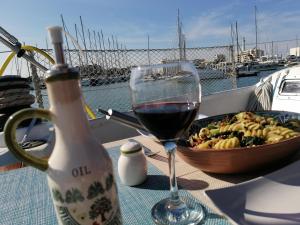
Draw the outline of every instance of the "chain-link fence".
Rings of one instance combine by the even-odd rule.
[[[95,111],[99,107],[105,109],[112,108],[121,111],[129,111],[131,108],[129,84],[131,69],[139,65],[156,64],[178,60],[179,54],[179,49],[149,49],[121,50],[87,50],[81,52],[77,50],[65,50],[65,54],[68,64],[79,69],[81,76],[81,84],[86,103]],[[232,46],[217,46],[219,47],[195,48],[187,48],[183,50],[183,54],[186,60],[193,62],[198,70],[201,81],[203,95],[207,95],[216,92],[236,87],[235,77],[231,76],[232,68]],[[40,79],[40,87],[43,89],[42,94],[44,107],[48,108],[48,100],[44,82],[44,72],[38,69],[37,72]],[[51,64],[42,56],[36,53],[35,59],[49,69]],[[54,51],[47,49],[42,50],[52,56]]]
[[[256,47],[264,52],[262,55],[271,56],[272,60],[281,56],[284,58],[288,55],[292,54],[290,49],[297,47],[294,54],[300,59],[300,52],[298,38],[292,40],[264,42],[256,44],[252,43],[250,44],[243,42],[236,46],[230,45],[209,47],[189,48],[147,49],[128,49],[118,41],[115,36],[105,37],[102,32],[97,32],[84,29],[81,20],[81,32],[77,29],[75,23],[75,32],[76,42],[66,36],[65,51],[65,56],[69,65],[78,68],[81,76],[80,80],[86,102],[95,112],[98,107],[106,109],[111,108],[122,111],[127,111],[131,109],[129,85],[130,74],[132,68],[141,65],[157,64],[182,59],[188,60],[193,62],[198,71],[201,82],[203,96],[216,92],[253,84],[257,82],[260,77],[266,75],[260,72],[257,77],[245,78],[237,78],[233,74],[236,66],[234,62],[239,58],[243,49],[252,49]],[[34,82],[35,92],[38,106],[48,108],[48,100],[46,88],[44,82],[44,72],[34,66],[30,65],[27,61],[15,57],[12,63],[10,70],[5,74],[16,74],[31,77]],[[33,58],[48,68],[52,67],[49,60],[36,52]],[[0,59],[2,62],[9,53],[8,51],[0,52]],[[52,56],[54,52],[50,49],[42,49]],[[80,46],[85,48],[79,51]],[[64,24],[64,29],[68,31]]]

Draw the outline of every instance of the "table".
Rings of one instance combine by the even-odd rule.
[[[202,171],[191,166],[178,157],[176,157],[176,174],[178,183],[182,188],[186,190],[202,203],[207,206],[219,215],[220,215],[226,218],[231,222],[229,223],[236,224],[223,214],[205,194],[204,190],[219,189],[217,188],[229,187],[252,179],[258,177],[265,175],[282,167],[287,165],[289,163],[300,159],[300,153],[298,153],[288,161],[282,162],[282,164],[274,166],[262,171],[245,174],[228,175],[216,174],[212,174],[206,173]],[[161,171],[168,176],[168,165],[167,156],[163,148],[163,146],[147,137],[142,136],[138,136],[130,139],[135,139],[143,145],[152,150],[159,150],[158,155],[152,157],[148,157],[147,160],[157,167]],[[105,147],[107,148],[123,144],[128,140],[127,139],[104,144]]]
[[[33,225],[38,224],[57,224],[52,203],[46,181],[46,174],[32,168],[29,167],[3,173],[0,173],[0,185],[1,189],[0,198],[0,203],[2,206],[0,209],[0,224],[29,224]],[[235,176],[215,175],[205,173],[188,165],[179,158],[176,158],[176,167],[178,182],[181,188],[183,194],[190,194],[207,206],[206,210],[208,215],[204,225],[210,225],[217,224],[222,225],[229,224],[230,219],[224,220],[225,217],[204,194],[204,190],[230,186],[257,176],[257,174],[252,174]],[[142,219],[142,224],[152,224],[150,213],[150,208],[159,200],[168,195],[168,180],[166,176],[163,180],[166,184],[162,189],[156,186],[162,187],[155,178],[154,182],[153,191],[146,188],[135,189],[127,186],[121,187],[119,196],[121,203],[122,213],[128,215],[137,208],[143,211],[137,210],[135,214],[130,218],[126,218],[126,224],[141,224],[140,220]],[[167,157],[161,145],[148,138],[139,136],[132,138],[138,141],[143,145],[153,150],[161,151],[155,156],[146,158],[149,162],[149,173],[153,175],[161,174],[168,174],[168,166]],[[127,141],[127,139],[104,144],[108,150],[115,163],[119,153],[119,146]],[[134,197],[138,198],[145,197],[144,201],[139,200],[132,202]],[[131,207],[131,211],[126,211],[129,205]],[[23,217],[18,221],[16,219],[20,217]],[[133,196],[137,193],[139,197]],[[32,193],[34,189],[37,193]],[[38,196],[32,197],[33,194]],[[23,183],[24,187],[20,187]]]

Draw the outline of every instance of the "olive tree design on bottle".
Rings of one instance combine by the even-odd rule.
[[[79,189],[75,188],[72,188],[66,191],[65,194],[61,193],[58,189],[52,187],[52,194],[55,201],[58,202],[68,204],[82,202],[86,199],[89,200],[94,200],[88,210],[88,215],[89,219],[94,220],[94,221],[100,219],[102,223],[109,223],[113,220],[120,221],[119,219],[113,218],[120,214],[119,212],[115,215],[111,215],[109,213],[113,208],[111,200],[105,196],[105,192],[110,192],[114,185],[114,180],[113,175],[109,173],[102,184],[100,181],[95,181],[89,185],[86,196],[85,198],[83,193]],[[56,206],[61,219],[63,224],[78,224],[69,211],[68,207]],[[86,219],[85,217],[80,219]],[[107,217],[109,215],[111,216]]]
[[[100,216],[101,216],[101,220],[102,222],[106,221],[105,213],[111,211],[112,209],[112,205],[111,200],[105,197],[101,197],[103,198],[98,199],[97,198],[91,207],[89,213],[90,219],[95,219]],[[90,186],[88,190],[88,194],[87,198],[89,199],[96,198],[99,194],[103,194],[104,193],[105,189],[106,191],[110,191],[113,185],[113,175],[109,174],[106,179],[105,182],[106,186],[104,191],[104,189],[101,183],[99,182],[95,182],[91,185]]]
[[[100,198],[102,199],[97,199],[91,207],[89,213],[90,220],[91,219],[95,219],[99,216],[101,216],[101,222],[107,221],[106,220],[105,213],[110,211],[112,209],[112,205],[110,200],[105,197]]]
[[[84,200],[84,198],[81,193],[77,188],[72,188],[72,189],[67,191],[66,193],[66,197],[65,201],[66,203],[70,203],[83,202]]]
[[[53,197],[55,201],[59,202],[64,203],[64,200],[62,195],[60,191],[56,189],[53,188],[52,191]]]
[[[65,195],[66,195],[65,199],[64,199],[62,194],[61,193],[58,189],[52,189],[53,198],[57,201],[62,203],[67,202],[65,203],[70,203],[83,202],[84,200],[84,198],[81,192],[76,188],[72,188],[71,190],[67,190]]]
[[[105,191],[102,185],[99,181],[97,181],[95,182],[89,186],[87,199],[92,199],[96,197],[100,194],[103,194]]]

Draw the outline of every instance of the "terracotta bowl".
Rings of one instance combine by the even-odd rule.
[[[179,141],[177,154],[187,163],[194,167],[207,172],[223,174],[243,173],[262,169],[278,162],[286,159],[292,155],[300,149],[300,136],[272,144],[266,144],[259,146],[244,148],[236,148],[220,150],[203,149],[201,150],[194,150],[186,145],[184,140]],[[261,115],[267,115],[275,117],[283,122],[289,119],[295,118],[300,119],[300,114],[280,111],[267,111],[263,112],[254,112]],[[190,134],[212,122],[220,120],[226,116],[231,116],[234,114],[228,114],[224,115],[216,116],[194,121],[189,131]]]

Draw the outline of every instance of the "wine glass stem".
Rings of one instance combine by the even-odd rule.
[[[175,160],[176,144],[173,142],[168,142],[164,144],[164,146],[167,152],[168,156],[169,171],[170,185],[171,200],[173,203],[174,204],[179,204],[180,201],[178,193],[178,189],[176,176],[175,169]]]

